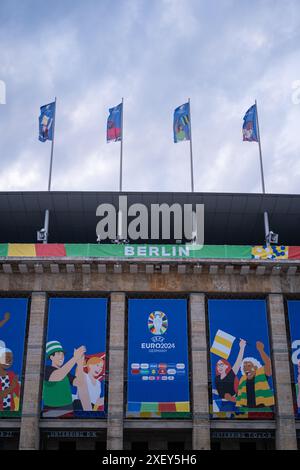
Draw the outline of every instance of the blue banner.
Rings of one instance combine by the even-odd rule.
[[[122,139],[122,121],[123,105],[121,102],[120,104],[114,107],[109,109],[109,114],[107,122],[107,142],[109,142],[114,141],[112,142],[121,141]]]
[[[41,142],[45,142],[47,140],[53,141],[54,132],[53,129],[54,129],[55,109],[56,103],[52,101],[52,103],[45,105],[40,108],[39,125],[39,139]]]
[[[174,113],[173,126],[174,143],[182,141],[190,140],[190,106],[189,101],[175,109]]]
[[[258,142],[257,123],[257,109],[256,105],[252,105],[247,111],[243,119],[243,141],[253,141]]]
[[[100,418],[105,416],[105,380],[107,299],[101,298],[51,298],[49,302],[49,308],[47,341],[45,347],[45,354],[46,358],[43,387],[42,403],[43,417],[52,418]]]
[[[188,354],[187,331],[187,302],[183,299],[130,299],[128,315],[128,379],[127,402],[127,417],[149,417],[154,418],[177,417],[188,417],[190,412],[189,391]]]
[[[294,376],[295,396],[295,405],[294,403],[295,413],[296,417],[300,418],[300,301],[288,301],[288,313],[290,330],[291,346],[291,358]]]
[[[27,314],[27,307],[28,301],[24,298],[1,298],[0,301],[0,392],[0,417],[19,417],[21,414],[21,400],[24,354],[24,347],[26,326]]]
[[[275,400],[274,395],[266,307],[265,300],[221,300],[209,300],[208,305],[210,340],[210,350],[212,383],[211,416],[217,418],[234,418],[269,419],[273,417]]]

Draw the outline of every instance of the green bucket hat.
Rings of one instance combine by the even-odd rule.
[[[58,341],[51,341],[46,343],[46,354],[48,358],[56,352],[64,352],[64,350],[60,342]]]

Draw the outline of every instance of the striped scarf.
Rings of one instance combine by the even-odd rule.
[[[255,383],[255,398],[256,406],[261,406],[268,407],[273,406],[275,402],[273,390],[270,389],[266,375],[264,367],[262,367],[257,369],[254,381]],[[247,378],[244,374],[240,380],[238,388],[238,392],[236,402],[236,407],[247,407],[247,392],[246,388]]]

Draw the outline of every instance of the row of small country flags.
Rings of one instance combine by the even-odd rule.
[[[191,123],[190,102],[187,102],[176,108],[174,112],[173,121],[173,133],[174,143],[191,140]],[[40,107],[39,126],[39,139],[42,143],[48,140],[53,141],[54,135],[56,105],[56,101]],[[122,141],[123,137],[123,102],[109,109],[109,115],[107,121],[107,142],[113,142]],[[243,141],[253,141],[258,142],[259,138],[257,120],[257,106],[256,103],[248,109],[243,120]]]

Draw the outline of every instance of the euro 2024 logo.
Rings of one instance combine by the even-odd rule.
[[[148,322],[148,327],[149,331],[155,336],[152,339],[152,341],[163,341],[162,335],[167,331],[168,325],[168,320],[166,314],[160,311],[154,311],[149,315]]]

